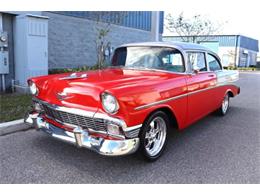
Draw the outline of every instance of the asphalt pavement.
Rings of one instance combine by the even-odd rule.
[[[171,134],[166,150],[161,158],[157,161],[152,163],[148,163],[144,161],[136,155],[132,155],[121,157],[104,157],[86,149],[79,149],[72,145],[55,140],[42,133],[31,129],[26,131],[21,131],[6,135],[0,136],[0,183],[260,183],[260,73],[241,73],[239,82],[241,87],[241,94],[231,100],[231,107],[229,113],[224,117],[219,117],[213,114],[206,117],[188,128],[183,132]]]

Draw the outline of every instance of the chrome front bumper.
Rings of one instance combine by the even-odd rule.
[[[108,140],[108,139],[92,137],[88,132],[83,130],[79,127],[76,127],[72,132],[66,131],[63,129],[55,126],[47,122],[41,117],[36,114],[30,114],[25,118],[25,122],[34,125],[36,129],[38,129],[57,139],[70,143],[77,145],[78,147],[82,147],[87,148],[96,152],[102,155],[111,156],[117,156],[129,154],[134,153],[138,149],[139,143],[139,138],[126,139],[120,140]]]

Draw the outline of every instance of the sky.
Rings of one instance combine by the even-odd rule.
[[[214,22],[227,22],[223,25],[222,34],[239,34],[251,37],[260,41],[260,1],[254,0],[242,0],[244,1],[239,0],[235,1],[231,0],[213,0],[215,1],[210,0],[206,1],[202,0],[174,0],[170,9],[168,7],[165,11],[165,14],[170,13],[174,15],[177,15],[182,12],[184,13],[184,16],[191,17],[197,14],[203,15],[209,19]],[[164,34],[169,36],[169,32],[165,30]]]

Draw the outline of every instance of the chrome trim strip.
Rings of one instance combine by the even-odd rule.
[[[88,117],[93,117],[95,113],[96,112],[92,112],[79,109],[74,108],[70,108],[66,107],[58,106],[54,104],[49,103],[43,100],[41,100],[35,97],[32,98],[32,100],[37,102],[37,101],[50,107],[55,110],[69,113],[74,114],[75,114]]]
[[[150,107],[156,105],[164,103],[170,101],[174,100],[187,96],[187,94],[185,94],[177,96],[162,100],[151,103],[137,107],[133,110],[139,110]]]
[[[165,70],[160,69],[146,68],[135,68],[124,66],[126,67],[117,67],[119,68],[127,70],[135,70],[139,71],[137,70],[144,71],[151,71],[160,72],[173,74],[186,75],[187,75],[187,71],[186,70],[182,72],[177,72]],[[117,68],[116,65],[115,68]]]
[[[126,122],[120,119],[111,117],[105,114],[96,112],[93,117],[93,118],[97,119],[101,119],[113,122],[113,123],[117,124],[123,128],[124,131],[127,127],[126,123],[124,123]]]
[[[142,124],[139,125],[128,127],[123,131],[127,132],[132,131],[138,129],[142,127]]]
[[[214,88],[216,88],[227,85],[232,85],[238,87],[237,85],[233,84],[232,83],[228,84],[226,82],[222,84],[222,83],[219,84],[214,86],[199,90],[195,91],[189,92],[185,94],[180,95],[173,97],[162,100],[147,104],[134,108],[134,110],[140,110],[153,106],[164,103],[174,100],[178,99],[191,95],[201,92],[208,90],[210,90]]]
[[[89,76],[85,73],[77,76],[77,73],[74,73],[70,74],[71,75],[64,77],[58,79],[60,80],[70,80],[75,79],[86,78]]]

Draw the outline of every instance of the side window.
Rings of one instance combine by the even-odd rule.
[[[210,71],[214,71],[221,70],[221,66],[219,62],[216,57],[210,54],[207,54],[207,59],[209,66]]]
[[[169,53],[165,54],[162,56],[163,68],[166,70],[174,72],[184,72],[185,70],[183,62],[182,54],[178,52],[167,52]]]
[[[188,64],[191,68],[192,66],[192,70],[207,71],[207,68],[205,58],[205,54],[202,52],[191,52],[187,54],[188,58]]]

